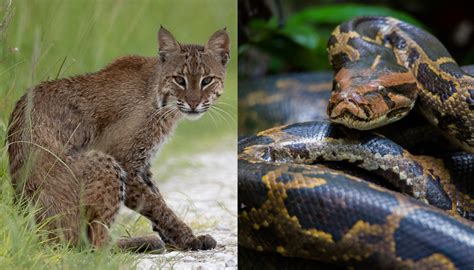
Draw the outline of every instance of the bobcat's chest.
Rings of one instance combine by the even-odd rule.
[[[142,161],[136,172],[136,173],[140,180],[146,184],[153,192],[158,192],[157,188],[155,186],[152,181],[152,175],[150,169],[151,165],[151,161],[155,158],[160,149],[161,149],[162,143],[155,145],[151,148],[143,152],[140,161]]]
[[[153,160],[166,142],[171,137],[176,125],[178,119],[177,120],[176,116],[163,119],[157,122],[148,121],[145,126],[140,129],[135,136],[135,142],[132,152],[133,158],[129,161],[132,163],[130,167],[134,173],[150,186],[152,186],[150,168]]]

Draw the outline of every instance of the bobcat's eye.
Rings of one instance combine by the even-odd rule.
[[[182,86],[185,86],[186,84],[186,82],[184,78],[180,76],[175,76],[174,79],[176,83]]]
[[[213,77],[206,77],[201,81],[201,85],[204,86],[208,85],[209,84],[213,81]]]

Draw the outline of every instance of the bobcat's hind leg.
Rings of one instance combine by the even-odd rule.
[[[118,239],[117,244],[118,248],[123,250],[135,252],[140,252],[157,251],[165,249],[165,243],[161,239],[161,238],[156,235],[149,235],[151,236],[136,237],[128,238],[124,238]]]
[[[124,202],[125,196],[125,191],[126,173],[112,157],[97,151],[89,151],[76,160],[75,168],[82,173],[82,178],[85,184],[82,199],[87,225],[87,233],[88,239],[94,247],[100,247],[107,243],[109,239],[108,230],[120,208],[120,204]],[[163,249],[165,246],[162,240],[155,235],[151,236],[127,238],[119,239],[116,243],[119,249],[137,252],[143,252]]]
[[[108,229],[115,217],[124,198],[125,174],[116,161],[110,156],[98,151],[91,150],[74,156],[69,156],[64,159],[64,165],[46,156],[41,159],[42,166],[37,169],[33,177],[37,180],[32,182],[40,184],[35,188],[38,195],[38,203],[41,209],[37,216],[37,222],[47,221],[45,228],[48,232],[48,238],[53,241],[62,240],[71,245],[76,246],[85,240],[95,247],[103,246],[108,240]]]
[[[82,181],[84,181],[84,188],[82,198],[82,202],[84,209],[85,219],[87,223],[87,233],[88,239],[94,247],[100,247],[107,243],[109,239],[108,230],[119,210],[121,202],[124,202],[126,174],[113,157],[98,151],[89,151],[78,158],[75,163],[75,168],[82,176]]]

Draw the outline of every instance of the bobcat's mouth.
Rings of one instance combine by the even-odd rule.
[[[196,120],[200,118],[207,110],[198,110],[200,111],[194,110],[184,110],[180,108],[180,110],[185,117],[186,118],[190,120]]]
[[[209,102],[207,101],[192,107],[188,104],[184,102],[180,101],[177,102],[177,107],[186,118],[192,120],[196,120],[200,118],[208,109],[210,106]]]

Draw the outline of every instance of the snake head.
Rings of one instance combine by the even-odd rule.
[[[407,115],[414,105],[417,97],[418,89],[414,77],[408,70],[400,69],[396,72],[386,69],[378,70],[374,70],[370,68],[343,68],[335,75],[332,92],[327,109],[328,116],[332,122],[339,123],[351,128],[362,130],[367,130],[376,128],[396,121]]]

